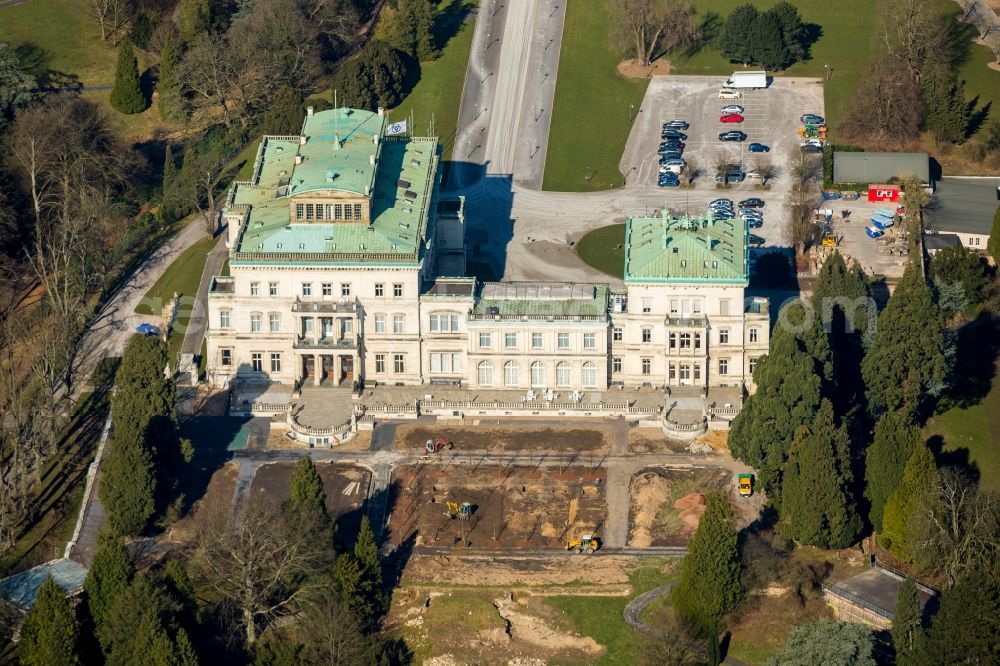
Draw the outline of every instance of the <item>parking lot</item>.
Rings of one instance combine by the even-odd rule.
[[[840,241],[839,251],[846,258],[853,258],[858,261],[868,275],[876,274],[891,277],[898,277],[902,275],[908,260],[904,238],[905,225],[899,222],[887,230],[882,238],[873,239],[866,235],[865,227],[871,225],[871,217],[877,209],[895,209],[896,205],[888,202],[880,203],[868,203],[863,194],[861,199],[855,201],[833,200],[825,202],[821,205],[834,210],[833,231]],[[850,214],[845,220],[841,215],[844,210],[849,210]]]

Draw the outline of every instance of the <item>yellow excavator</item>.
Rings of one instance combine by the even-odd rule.
[[[593,535],[581,535],[579,538],[571,539],[567,542],[566,551],[575,551],[579,553],[593,554],[602,546],[599,538]]]
[[[472,514],[472,504],[467,502],[459,503],[451,501],[446,501],[446,505],[447,509],[446,514],[449,518],[453,519],[457,518],[468,519]]]

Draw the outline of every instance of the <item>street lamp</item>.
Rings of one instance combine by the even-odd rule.
[[[824,64],[824,70],[825,74],[824,77],[825,81],[829,81],[830,75],[830,70],[828,62],[827,64]]]
[[[633,118],[634,104],[630,104],[629,118],[630,122]]]

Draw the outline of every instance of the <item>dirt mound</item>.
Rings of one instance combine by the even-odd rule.
[[[671,66],[669,61],[661,59],[657,59],[648,65],[640,59],[632,58],[620,62],[617,66],[617,71],[622,77],[637,79],[648,79],[658,75],[665,75],[669,74]]]
[[[511,637],[515,640],[534,645],[547,651],[560,652],[567,650],[579,651],[589,655],[597,655],[605,649],[589,636],[579,637],[557,630],[550,626],[541,618],[522,612],[509,595],[493,602],[499,614],[508,624]]]
[[[674,502],[674,507],[680,511],[679,516],[684,525],[685,531],[694,532],[706,507],[706,499],[704,495],[699,493],[694,493],[683,496]]]
[[[640,475],[635,478],[632,485],[633,510],[633,522],[630,546],[643,548],[649,547],[652,542],[652,528],[656,520],[658,512],[669,496],[669,483],[665,477],[655,473],[648,472]]]

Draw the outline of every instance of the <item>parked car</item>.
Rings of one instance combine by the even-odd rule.
[[[720,198],[710,202],[708,206],[712,206],[720,204],[725,204],[731,207],[735,204],[731,199],[725,198]]]
[[[728,113],[720,116],[720,122],[725,123],[742,123],[744,119],[743,116],[737,113]]]
[[[874,226],[867,226],[865,229],[866,234],[871,238],[874,239],[880,238],[884,235],[884,231]]]
[[[726,99],[730,100],[735,99],[740,99],[742,95],[740,91],[728,88],[721,88],[718,93],[718,99]]]
[[[765,207],[765,202],[761,199],[757,197],[750,197],[739,202],[739,206],[742,208],[761,208]]]
[[[160,328],[152,324],[148,323],[142,323],[136,327],[136,333],[146,336],[155,336],[160,334]]]
[[[752,171],[747,172],[747,180],[763,180],[762,175],[759,171],[755,170],[750,170]]]
[[[679,150],[668,150],[666,151],[660,151],[659,154],[661,160],[668,159],[681,159],[683,156],[683,151]]]
[[[800,143],[800,146],[816,146],[822,148],[823,144],[822,140],[815,138],[806,139]]]
[[[718,216],[724,214],[728,217],[735,217],[735,212],[733,208],[728,206],[717,206],[715,207],[709,207],[709,210],[716,214]]]
[[[729,184],[742,182],[745,178],[745,174],[741,171],[736,171],[734,172],[729,172],[724,175],[718,172],[715,177],[715,182],[720,183],[724,182]]]
[[[686,166],[682,163],[678,164],[670,164],[659,167],[659,172],[661,175],[665,173],[682,174]]]
[[[675,156],[670,156],[666,153],[660,154],[658,162],[660,166],[664,166],[674,162],[684,163],[683,157],[679,154]],[[678,152],[677,150],[672,152]]]
[[[686,134],[677,130],[673,129],[668,129],[661,132],[661,139],[672,139],[685,140],[688,138]]]
[[[662,128],[665,130],[670,129],[685,130],[689,129],[689,123],[683,120],[672,120],[667,122],[663,123]]]
[[[758,218],[743,218],[745,221],[749,229],[760,229],[763,225],[763,220]]]
[[[659,176],[658,183],[659,187],[674,187],[679,186],[680,180],[676,173],[664,173]]]
[[[766,242],[764,238],[754,234],[749,234],[748,241],[751,246],[763,246]]]
[[[741,142],[746,140],[747,136],[744,132],[733,130],[730,131],[719,133],[719,141],[737,141]]]
[[[744,111],[744,107],[736,104],[729,104],[721,108],[721,113],[726,114],[742,114]]]
[[[809,144],[805,144],[800,147],[802,152],[819,154],[823,152],[823,147]]]
[[[682,141],[675,139],[670,139],[662,142],[659,146],[659,151],[666,150],[684,150],[685,145]]]
[[[768,146],[757,142],[753,142],[748,145],[748,151],[752,153],[766,153],[770,150]]]
[[[814,114],[810,114],[808,113],[801,116],[800,119],[803,124],[814,125],[822,125],[826,123],[824,117]]]
[[[739,210],[741,216],[745,216],[759,218],[763,218],[764,213],[758,209],[750,208],[745,208],[741,207]]]

